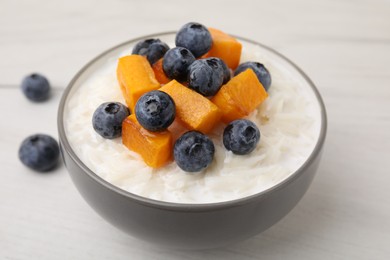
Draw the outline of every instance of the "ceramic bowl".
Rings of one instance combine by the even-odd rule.
[[[319,93],[313,83],[301,70],[288,59],[270,48],[254,41],[237,37],[244,46],[261,51],[282,65],[311,88],[320,108],[321,120],[320,133],[314,149],[303,165],[285,180],[266,190],[254,195],[235,200],[217,203],[201,204],[184,204],[159,201],[139,196],[125,191],[104,180],[88,168],[73,150],[68,140],[64,126],[64,114],[67,102],[72,93],[96,70],[109,60],[132,48],[138,41],[148,38],[158,38],[166,42],[173,42],[175,32],[168,32],[138,38],[131,40],[112,48],[98,56],[86,65],[76,74],[63,94],[58,113],[58,122],[59,140],[63,158],[68,171],[76,187],[87,202],[96,212],[113,225],[130,235],[163,247],[186,249],[204,249],[225,246],[255,236],[273,225],[285,216],[299,201],[307,190],[314,176],[320,161],[321,153],[325,139],[327,125],[325,108]]]

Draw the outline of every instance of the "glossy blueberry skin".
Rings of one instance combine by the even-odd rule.
[[[31,169],[41,172],[46,172],[53,169],[58,164],[60,151],[59,150],[59,146],[56,140],[49,135],[41,134],[36,134],[26,138],[22,143],[19,149],[18,154],[19,158],[23,164]]]
[[[221,59],[215,58],[207,58],[205,59],[200,59],[195,61],[190,65],[188,75],[188,79],[189,87],[199,93],[206,97],[215,95],[223,84],[224,76],[224,70]]]
[[[49,82],[46,77],[40,74],[34,73],[33,74],[26,76],[23,80],[21,84],[21,88],[23,92],[28,99],[32,101],[37,102],[43,101],[48,99],[51,87]]]
[[[267,92],[272,82],[270,73],[269,72],[264,65],[258,62],[253,62],[249,61],[241,64],[238,66],[234,73],[235,76],[249,68],[251,68],[255,73],[257,77],[264,87]]]
[[[119,102],[105,102],[100,105],[95,111],[92,118],[92,122],[94,130],[102,137],[108,139],[113,139],[121,136],[122,132],[122,122],[126,117],[130,115],[130,111],[126,106]]]
[[[135,111],[136,117],[139,123],[146,129],[150,131],[156,132],[164,130],[171,125],[175,118],[176,110],[175,104],[172,98],[166,93],[161,91],[156,90],[148,92],[141,96],[137,102],[135,107]]]
[[[169,50],[169,46],[165,43],[163,42],[159,39],[147,39],[137,43],[134,47],[132,51],[132,54],[136,54],[141,55],[146,57],[151,65],[155,63],[157,61],[164,56],[165,53]]]
[[[163,69],[166,75],[171,79],[175,79],[181,82],[187,80],[188,67],[195,61],[195,57],[193,55],[188,49],[180,47],[176,47],[171,49],[166,52],[163,58]]]
[[[224,75],[223,80],[223,84],[226,84],[231,78],[232,71],[231,70],[222,59],[218,59],[220,62],[223,69]]]
[[[243,155],[248,154],[254,150],[260,139],[260,132],[257,126],[252,122],[248,120],[244,119],[238,119],[228,124],[224,130],[223,135],[223,143],[226,149],[231,151],[235,154],[239,155]]]
[[[174,147],[174,158],[178,166],[183,170],[187,172],[198,172],[208,167],[211,163],[213,161],[215,149],[213,142],[205,135],[200,132],[196,131],[189,131],[184,134],[175,142]]]
[[[190,50],[196,58],[197,58],[207,53],[211,49],[212,45],[212,38],[210,33],[206,27],[198,23],[190,22],[181,27],[176,36],[175,40],[176,46],[186,48]]]

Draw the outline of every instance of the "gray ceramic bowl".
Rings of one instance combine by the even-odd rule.
[[[225,246],[248,238],[260,233],[276,223],[288,213],[300,200],[308,188],[314,176],[319,163],[326,133],[327,126],[325,108],[319,93],[310,79],[295,65],[285,57],[271,49],[253,41],[237,37],[242,42],[244,46],[255,47],[278,61],[296,76],[301,78],[312,88],[321,110],[321,131],[314,150],[304,164],[288,178],[267,190],[251,196],[231,201],[206,204],[182,204],[157,201],[129,193],[107,182],[90,170],[78,157],[71,147],[67,138],[64,127],[64,110],[69,96],[98,68],[108,60],[116,57],[125,50],[131,50],[133,45],[141,39],[150,38],[159,38],[164,41],[171,42],[174,38],[174,32],[168,32],[135,39],[117,46],[101,54],[85,66],[72,80],[63,95],[58,112],[58,126],[60,145],[65,164],[75,185],[84,198],[96,212],[109,222],[121,230],[137,238],[165,247],[188,249],[201,249]]]

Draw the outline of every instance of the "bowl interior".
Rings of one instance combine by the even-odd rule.
[[[169,32],[146,36],[134,39],[119,45],[103,53],[94,59],[81,69],[79,73],[73,78],[63,95],[59,110],[58,119],[58,124],[61,144],[68,151],[70,155],[85,172],[92,178],[101,184],[125,196],[145,204],[166,208],[202,210],[212,207],[224,207],[235,204],[245,203],[281,188],[299,176],[307,166],[318,154],[324,142],[326,130],[326,115],[324,105],[319,93],[311,80],[295,65],[285,57],[268,47],[262,45],[253,41],[237,37],[243,44],[248,51],[256,54],[260,60],[268,60],[273,62],[273,66],[277,66],[283,73],[287,73],[292,77],[308,87],[309,91],[306,93],[313,99],[317,101],[318,107],[318,111],[312,112],[318,114],[321,118],[319,125],[318,137],[313,150],[305,162],[297,170],[282,181],[267,189],[256,194],[242,198],[223,202],[194,204],[167,202],[148,198],[131,193],[117,187],[99,176],[87,167],[77,155],[70,143],[67,137],[65,127],[66,123],[68,102],[72,96],[91,76],[96,71],[107,64],[116,64],[117,58],[125,55],[129,55],[133,46],[140,40],[150,38],[158,38],[172,46],[174,41],[175,32]],[[272,65],[265,63],[265,66]]]

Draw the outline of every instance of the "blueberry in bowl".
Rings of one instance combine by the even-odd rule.
[[[134,47],[132,51],[132,54],[138,54],[144,56],[146,56],[151,65],[152,64],[153,64],[163,57],[165,53],[169,50],[169,46],[165,43],[163,42],[159,39],[152,39],[154,38],[150,39],[143,40],[137,43]]]
[[[129,109],[126,106],[119,102],[104,102],[96,108],[92,118],[92,122],[94,130],[101,136],[104,138],[112,139],[121,136],[122,128],[122,122],[130,113]]]
[[[248,69],[252,69],[255,73],[259,80],[267,91],[271,85],[272,80],[269,72],[266,67],[262,64],[258,62],[256,62],[248,61],[248,62],[241,63],[234,72],[234,75],[237,75],[242,72]]]
[[[213,142],[205,135],[199,132],[195,131],[189,131],[181,136],[175,143],[174,148],[174,157],[179,167],[185,171],[190,172],[198,172],[208,167],[208,165],[212,162],[214,155],[215,150]]]
[[[136,115],[138,122],[146,129],[153,132],[166,130],[173,122],[175,118],[176,109],[175,108],[175,104],[171,97],[167,94],[161,91],[156,90],[148,92],[141,96],[137,102],[135,107]]]
[[[163,69],[167,76],[171,79],[176,79],[179,81],[185,81],[187,77],[188,68],[195,60],[194,56],[188,49],[181,47],[175,47],[166,52],[163,58]]]
[[[252,122],[246,119],[241,119],[230,122],[224,130],[223,135],[223,143],[226,149],[233,152],[234,154],[243,155],[248,154],[254,150],[256,146],[260,139],[260,132],[257,126]]]
[[[206,58],[204,59],[199,59],[195,61],[189,66],[188,71],[188,83],[190,88],[201,94],[205,96],[214,96],[218,91],[228,76],[226,74],[229,72],[226,72],[226,65],[224,68],[224,62],[218,58]]]
[[[175,42],[177,47],[183,47],[191,51],[196,58],[197,58],[207,53],[211,49],[212,43],[212,38],[210,33],[208,29],[203,25],[195,22],[191,22],[182,26],[176,35]]]

